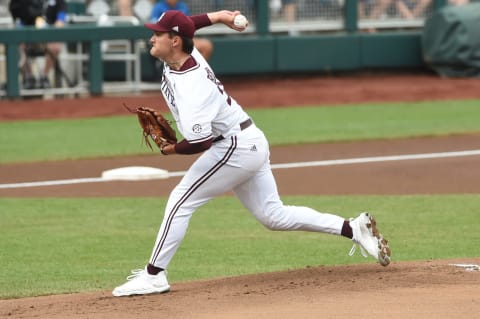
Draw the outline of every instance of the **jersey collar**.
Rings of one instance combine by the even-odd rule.
[[[197,66],[197,61],[192,57],[194,56],[190,56],[181,67],[178,71],[179,72],[184,72]]]

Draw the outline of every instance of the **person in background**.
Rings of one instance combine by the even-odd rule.
[[[56,27],[64,27],[66,20],[66,0],[29,0],[23,1],[15,0],[11,0],[9,7],[11,13],[14,20],[18,20],[19,26],[34,26],[38,28],[42,28],[47,26]],[[55,64],[62,47],[62,43],[51,42],[46,44],[44,51],[45,55],[45,64],[43,69],[40,73],[39,88],[51,88],[48,76]],[[25,89],[32,89],[36,87],[36,80],[33,74],[31,66],[27,58],[22,67],[23,77],[23,85]],[[29,45],[22,45],[21,48],[25,52],[33,47]]]
[[[6,89],[6,68],[5,61],[0,61],[0,90],[2,90]],[[11,15],[8,11],[8,5],[9,1],[7,0],[0,0],[0,17],[8,17]],[[5,53],[5,46],[2,44],[0,44],[0,56],[3,56]]]
[[[171,10],[175,10],[183,12],[186,16],[190,15],[190,11],[188,6],[185,2],[176,0],[163,0],[158,2],[154,5],[152,10],[151,19],[150,19],[152,23],[156,22],[160,17],[163,14],[167,11]],[[213,52],[213,44],[209,39],[203,38],[194,37],[193,39],[194,45],[207,61],[210,58]]]
[[[392,4],[394,0],[358,0],[358,6],[359,18],[361,19],[376,20],[384,16],[387,10]]]
[[[107,14],[111,14],[121,16],[135,16],[134,12],[134,8],[133,8],[135,0],[87,0],[85,1],[87,8],[91,5],[97,3],[98,6],[101,6],[101,11],[105,12],[89,12],[90,14],[95,15],[99,15],[103,13]],[[155,2],[155,0],[147,0],[150,2]]]
[[[295,2],[295,0],[283,0],[281,1],[282,5],[282,9],[284,17],[286,21],[290,26],[289,31],[289,35],[294,36],[298,35],[298,31],[296,30],[292,26],[294,25],[296,18],[296,12],[297,6]]]
[[[433,0],[396,0],[396,6],[397,10],[403,18],[408,19],[413,19],[425,16],[426,9],[430,4]]]
[[[296,15],[296,4],[294,0],[282,0],[283,9],[285,17],[285,19],[288,21],[286,22],[292,23],[295,21]]]
[[[118,12],[120,16],[133,16],[132,4],[132,0],[117,0]]]
[[[297,8],[295,0],[270,0],[269,5],[271,16],[275,19],[280,18],[287,22],[289,30],[289,35],[293,36],[298,35],[298,31],[296,30],[294,25],[296,18],[296,14]]]
[[[464,5],[470,3],[470,0],[448,0],[448,4],[451,5]]]

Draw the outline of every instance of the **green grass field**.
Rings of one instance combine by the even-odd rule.
[[[329,107],[302,107],[282,108],[271,110],[253,110],[248,111],[256,122],[264,131],[272,145],[373,139],[456,134],[475,131],[480,132],[478,121],[480,117],[479,101],[473,100],[466,101],[454,101],[341,106]],[[135,116],[122,116],[89,119],[0,122],[0,163],[69,159],[152,153],[141,142],[141,134]]]
[[[130,269],[144,266],[148,260],[163,214],[165,198],[43,199],[0,198],[0,299],[58,293],[111,289],[122,282]],[[335,236],[302,232],[273,232],[265,230],[235,199],[221,196],[195,213],[185,240],[169,268],[170,283],[189,280],[300,268],[307,266],[370,262],[359,255],[348,257],[351,241]],[[480,131],[478,101],[447,101],[427,103],[362,105],[354,106],[294,108],[249,111],[256,122],[263,128],[273,145],[283,144],[456,134]],[[388,235],[394,252],[393,261],[436,259],[480,256],[478,214],[480,207],[480,196],[454,194],[443,196],[341,196],[283,197],[284,203],[305,205],[351,218],[364,210],[372,211],[380,222],[382,232]],[[111,117],[74,120],[0,122],[0,163],[152,153],[142,146],[138,125],[134,117]],[[278,125],[288,120],[291,126]],[[157,213],[152,221],[152,211]]]
[[[131,268],[143,267],[148,260],[161,221],[164,199],[138,198],[106,199],[0,199],[1,210],[0,257],[2,268],[0,275],[0,298],[16,297],[47,294],[110,289],[121,283]],[[359,253],[349,258],[348,252],[352,245],[349,240],[331,235],[302,232],[273,232],[265,229],[232,197],[220,197],[198,210],[193,217],[187,236],[170,266],[169,279],[171,283],[187,280],[301,268],[308,266],[374,262],[373,259],[364,259]],[[450,195],[446,196],[345,196],[283,197],[285,203],[307,205],[324,212],[338,213],[345,217],[355,217],[362,208],[372,211],[381,224],[381,231],[388,235],[394,252],[393,261],[417,260],[480,256],[478,221],[478,209],[480,205],[480,195]],[[152,212],[158,212],[153,220]]]

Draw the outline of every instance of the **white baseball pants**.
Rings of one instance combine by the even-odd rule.
[[[283,205],[278,193],[276,183],[271,170],[269,160],[269,147],[268,142],[261,130],[253,125],[236,135],[215,143],[196,160],[181,181],[171,193],[166,206],[165,213],[151,256],[150,263],[155,266],[166,269],[184,237],[191,217],[195,210],[213,198],[232,190],[242,203],[253,215],[260,222],[267,228],[273,230],[295,230],[328,233],[339,235],[343,226],[344,218],[332,214],[320,213],[308,207],[290,206]]]

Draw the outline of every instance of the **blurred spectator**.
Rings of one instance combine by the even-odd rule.
[[[164,0],[157,3],[153,6],[151,17],[151,22],[156,22],[163,13],[170,10],[175,10],[182,11],[186,16],[190,15],[190,11],[188,6],[185,2],[176,0]],[[210,58],[213,51],[213,45],[211,41],[207,39],[203,38],[194,37],[193,39],[194,45],[207,61]]]
[[[430,4],[433,0],[396,0],[396,6],[397,10],[403,18],[412,19],[424,16],[426,9]]]
[[[154,3],[156,3],[156,0],[90,0],[86,0],[87,12],[91,15],[95,16],[108,15],[129,16],[133,16],[137,17],[140,21],[149,21],[152,8]]]
[[[294,22],[295,24],[297,7],[295,1],[296,0],[270,0],[269,5],[272,15],[276,17],[281,15],[285,21],[289,24],[289,35],[297,35],[298,33],[293,26]]]
[[[87,11],[92,15],[97,16],[104,14],[108,14],[112,11],[112,6],[117,8],[117,14],[121,16],[133,16],[133,4],[134,0],[86,0]]]
[[[153,6],[156,2],[156,0],[117,0],[118,15],[123,16],[134,16],[138,17],[141,21],[149,21],[151,11]]]
[[[360,19],[366,19],[375,20],[380,18],[385,15],[387,10],[393,2],[395,0],[358,0],[358,10]]]
[[[10,16],[8,9],[9,0],[0,0],[0,17],[6,17]]]
[[[279,17],[281,12],[282,6],[281,0],[269,0],[269,4],[270,12],[271,16],[275,19]]]
[[[6,87],[5,80],[6,82],[6,76],[5,59],[3,59],[0,63],[0,90],[4,90]],[[0,0],[0,17],[9,17],[10,15],[9,11],[8,10],[8,6],[9,0]],[[5,52],[5,46],[2,44],[0,44],[0,56],[4,56]]]
[[[86,12],[91,15],[97,17],[103,15],[109,14],[111,10],[110,5],[104,0],[86,0]]]
[[[297,5],[295,0],[281,0],[282,6],[283,17],[289,25],[289,32],[288,30],[289,35],[294,36],[295,36],[299,34],[297,30],[293,26],[295,22],[296,18]]]
[[[448,0],[448,4],[453,5],[464,5],[470,3],[470,1],[468,0]]]
[[[151,15],[151,22],[156,22],[161,15],[165,12],[171,10],[177,10],[183,12],[186,16],[190,15],[190,11],[188,6],[185,2],[176,0],[161,0],[156,3],[153,7]]]
[[[141,21],[148,22],[150,19],[153,6],[156,2],[155,0],[136,0],[135,3],[132,8],[133,8],[133,14],[138,17]]]
[[[133,11],[132,0],[117,0],[118,10],[120,16],[131,16],[133,15]]]
[[[63,27],[66,20],[66,0],[11,0],[9,7],[11,13],[14,20],[17,21],[19,26],[34,26],[38,28],[42,28],[46,26],[59,27]],[[37,45],[33,44],[21,45],[22,53],[28,57],[40,54],[45,55],[45,64],[43,69],[40,73],[39,88],[47,88],[51,87],[48,77],[49,73],[57,62],[58,56],[62,48],[62,43],[51,42],[44,45]],[[36,80],[33,74],[31,66],[27,58],[22,66],[23,82],[24,88],[31,89],[36,87]]]
[[[282,0],[282,8],[286,21],[290,23],[294,23],[296,18],[296,5],[295,0]]]

